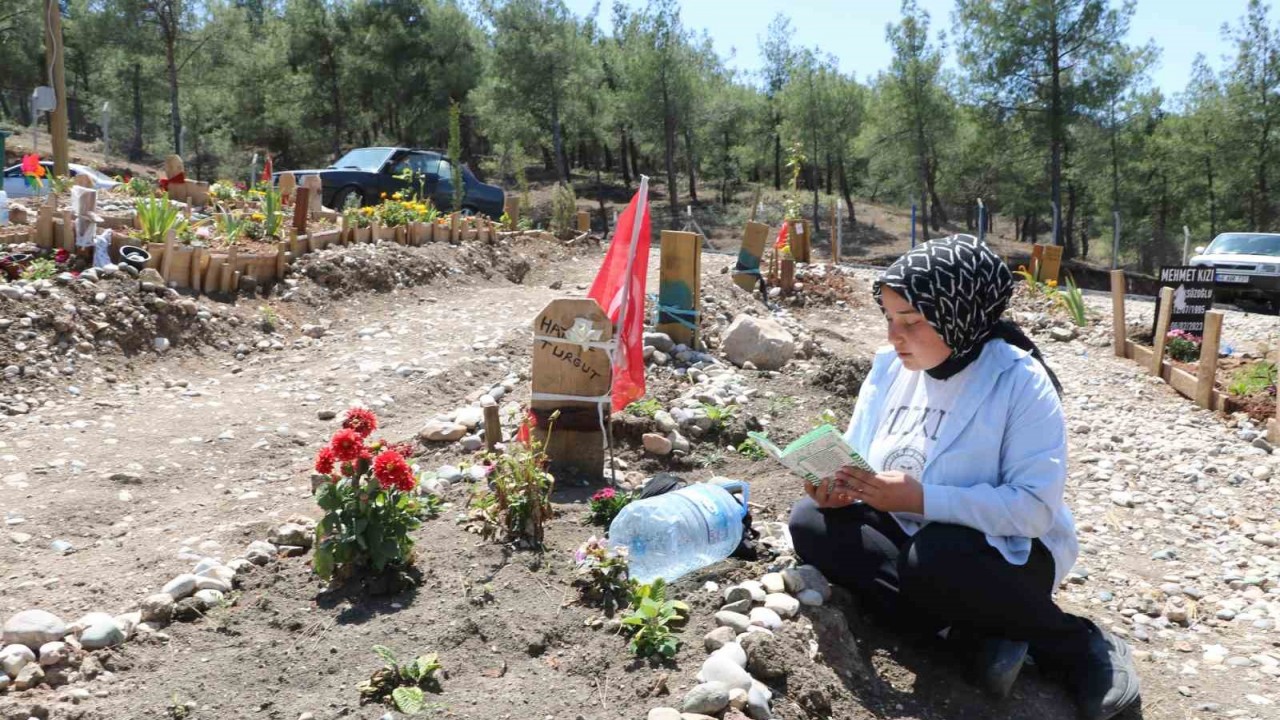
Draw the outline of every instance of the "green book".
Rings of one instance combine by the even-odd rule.
[[[854,466],[870,472],[875,472],[871,467],[844,439],[841,433],[832,425],[822,425],[791,442],[783,449],[777,448],[764,433],[749,432],[748,436],[770,455],[790,470],[815,486],[833,477],[841,467]]]

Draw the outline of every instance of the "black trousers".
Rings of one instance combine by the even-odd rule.
[[[1084,659],[1094,626],[1089,620],[1065,613],[1052,600],[1055,567],[1051,554],[1039,540],[1034,541],[1031,555],[1026,565],[1012,565],[975,529],[952,524],[930,523],[909,537],[890,515],[860,503],[837,509],[821,509],[807,496],[793,507],[789,526],[799,558],[819,568],[831,581],[847,588],[878,614],[886,615],[896,624],[931,635],[949,626],[952,633],[1027,641],[1038,664],[1068,669]]]

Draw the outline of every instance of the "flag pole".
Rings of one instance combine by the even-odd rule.
[[[637,251],[638,240],[641,229],[642,219],[647,209],[649,176],[642,175],[640,185],[638,190],[639,202],[634,216],[625,276],[625,283],[622,290],[618,324],[618,337],[620,337],[626,321],[632,280],[632,274]]]

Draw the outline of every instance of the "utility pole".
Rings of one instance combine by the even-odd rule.
[[[51,75],[49,79],[55,93],[56,103],[51,120],[51,130],[54,165],[54,175],[64,177],[69,176],[67,92],[65,84],[63,35],[61,24],[61,8],[58,0],[44,0],[45,46],[46,64]]]

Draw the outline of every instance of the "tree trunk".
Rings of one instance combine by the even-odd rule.
[[[605,236],[607,237],[609,232],[609,220],[605,202],[605,196],[604,187],[601,178],[601,170],[598,156],[595,162],[595,177],[600,216]],[[606,156],[607,158],[607,144],[605,147]]]
[[[1073,234],[1074,224],[1077,202],[1077,197],[1075,192],[1074,183],[1068,182],[1067,187],[1067,201],[1068,205],[1064,225],[1064,236],[1063,240],[1064,248],[1063,258],[1068,260],[1075,257],[1075,247]]]
[[[604,170],[607,172],[612,172],[613,166],[613,156],[609,146],[607,143],[601,143],[604,156]]]
[[[639,167],[639,154],[633,138],[629,135],[627,140],[630,149],[629,151],[632,167],[632,175],[636,183],[639,182],[641,173]]]
[[[780,133],[775,130],[774,137],[774,183],[776,191],[781,191],[782,187],[781,178],[781,159],[782,153]],[[775,121],[775,128],[778,126]]]
[[[627,132],[625,127],[620,127],[620,163],[623,175],[624,187],[630,188],[632,181],[632,177],[631,168],[629,164],[629,141]]]
[[[833,162],[831,152],[826,152],[826,166],[824,190],[825,194],[832,194],[833,182]]]
[[[856,211],[852,200],[846,172],[846,163],[842,156],[839,162],[839,176],[840,190],[845,202],[846,207],[848,211],[848,223],[850,228],[856,228]]]
[[[1216,222],[1216,199],[1214,183],[1213,164],[1211,155],[1206,154],[1204,159],[1208,188],[1208,195],[1210,215],[1210,237],[1216,237],[1217,233]]]
[[[678,185],[675,164],[676,124],[675,110],[664,78],[662,88],[662,102],[663,114],[665,167],[667,178],[667,189],[670,210],[673,222],[679,217]]]
[[[685,141],[689,178],[689,193],[692,203],[698,203],[697,190],[697,165],[694,142],[691,128],[688,123],[685,123],[684,132],[684,143]]]
[[[550,104],[553,142],[553,152],[556,165],[556,169],[560,182],[569,185],[569,177],[560,116],[559,99],[556,94],[552,92]]]
[[[143,126],[144,122],[143,108],[141,95],[140,64],[134,62],[132,77],[134,136],[129,149],[129,160],[136,162],[141,160],[144,144]]]
[[[1053,226],[1055,233],[1050,244],[1061,244],[1060,238],[1055,234],[1061,232],[1061,196],[1063,109],[1061,81],[1060,37],[1057,26],[1057,16],[1055,12],[1052,19],[1051,46],[1049,57],[1051,79],[1049,120],[1050,126],[1051,164],[1050,168],[1051,178],[1051,199],[1054,211]]]
[[[338,62],[333,44],[330,42],[327,46],[329,68],[330,72],[330,100],[333,117],[333,131],[331,152],[335,161],[340,155],[341,151],[341,139],[343,123],[343,113],[341,101],[341,91]]]
[[[182,151],[181,144],[181,120],[179,100],[179,89],[175,48],[177,27],[162,26],[164,33],[166,68],[170,92],[171,118],[172,125],[174,153],[180,155]]]

